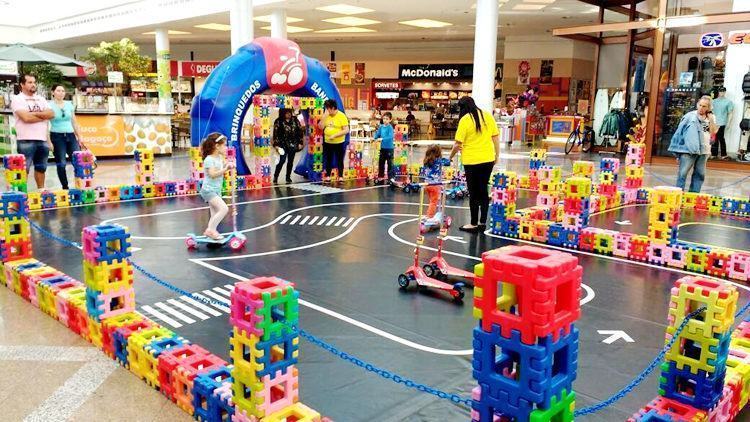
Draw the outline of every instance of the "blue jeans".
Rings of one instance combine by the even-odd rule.
[[[79,145],[74,133],[65,133],[51,132],[50,136],[53,146],[53,153],[56,165],[58,177],[61,183],[63,189],[68,189],[68,181],[66,171],[66,157],[72,161],[72,154],[79,149]]]
[[[700,192],[705,176],[706,163],[709,155],[691,154],[683,153],[678,155],[679,163],[679,168],[676,186],[684,190],[688,173],[692,167],[693,170],[689,190],[687,191],[698,193]]]
[[[46,172],[48,157],[49,159],[49,149],[46,142],[42,140],[17,140],[17,152],[25,156],[27,174],[29,173],[32,165],[33,164],[35,171],[41,173]]]

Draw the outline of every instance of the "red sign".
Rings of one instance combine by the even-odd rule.
[[[220,62],[214,61],[179,61],[179,75],[183,77],[207,77],[215,68]]]
[[[750,31],[740,31],[736,32],[729,33],[728,42],[730,44],[735,44],[733,45],[741,44],[750,45]]]
[[[375,90],[386,91],[400,91],[402,87],[401,82],[391,81],[377,81],[373,83]]]
[[[287,94],[293,92],[306,85],[308,75],[307,66],[299,46],[291,40],[261,37],[254,40],[254,44],[260,45],[262,50],[266,65],[266,81],[272,93]]]

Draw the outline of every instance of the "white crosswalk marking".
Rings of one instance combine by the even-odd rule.
[[[292,218],[292,215],[290,214],[283,218],[280,222],[281,225],[288,223],[286,222]]]
[[[319,226],[323,224],[328,218],[327,216],[323,216],[317,224]]]
[[[303,225],[309,220],[310,216],[304,216],[304,217],[300,222],[300,223],[298,224]]]
[[[215,299],[223,303],[225,302],[222,298],[209,290],[204,290],[203,293],[205,293],[213,299]],[[218,309],[226,313],[229,313],[230,311],[228,307],[220,305],[215,303],[211,303],[211,306],[213,306]],[[199,298],[200,298],[211,301],[207,297],[200,294],[194,293],[193,295]]]
[[[327,224],[326,225],[326,226],[330,226],[332,224],[336,221],[336,217],[331,217]]]
[[[158,311],[150,306],[146,305],[141,307],[145,311],[158,318],[162,321],[170,325],[174,328],[178,328],[182,326],[180,323]]]
[[[182,296],[179,298],[190,304],[214,316],[221,316],[222,314],[221,313],[206,305],[187,296]]]
[[[226,287],[230,292],[234,290],[235,289],[235,285],[230,284],[227,284],[223,286]]]
[[[308,225],[312,225],[318,220],[319,216],[313,216],[313,217],[308,223]]]
[[[213,290],[228,297],[230,296],[230,292],[220,287],[214,287]]]
[[[345,219],[346,221],[346,217],[341,217],[337,223],[335,225],[336,227],[340,226],[343,222]]]
[[[223,297],[218,295],[218,294],[210,290],[203,290],[202,293],[220,302],[229,305],[229,301]],[[222,308],[226,310],[225,312],[229,313],[229,309],[228,307],[224,307]],[[215,306],[220,309],[221,309],[220,305],[213,305]]]
[[[302,217],[301,215],[297,215],[290,223],[290,225],[295,225],[298,220]]]
[[[346,227],[350,225],[354,220],[354,218],[352,217],[348,219],[343,226]]]
[[[180,301],[174,299],[170,299],[166,301],[176,307],[181,309],[186,312],[202,320],[210,319],[210,317],[201,312],[198,311]]]
[[[196,321],[190,318],[183,314],[171,308],[162,302],[158,302],[154,305],[169,314],[186,323],[191,324]]]

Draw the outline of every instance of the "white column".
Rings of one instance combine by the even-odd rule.
[[[497,41],[498,5],[498,0],[477,0],[476,9],[476,25],[475,29],[472,95],[478,106],[487,111],[491,111],[493,107]]]
[[[741,139],[741,132],[739,124],[743,116],[744,106],[742,86],[743,76],[750,71],[750,45],[744,44],[737,44],[733,45],[728,45],[726,51],[726,63],[724,84],[727,90],[726,97],[733,101],[734,109],[729,125],[725,129],[725,137],[728,155],[734,156],[741,144],[743,150],[748,150],[747,139]],[[733,5],[733,12],[745,12],[750,11],[750,1],[746,0],[734,0]],[[729,32],[723,35],[728,36]]]
[[[159,112],[171,112],[173,109],[173,103],[171,91],[170,76],[170,45],[168,35],[168,30],[164,28],[157,28],[155,31],[155,43],[157,71],[157,87],[159,102]]]
[[[286,10],[281,8],[273,11],[271,15],[271,37],[276,38],[287,39],[287,24],[286,26],[287,15]]]
[[[231,50],[233,54],[241,47],[251,42],[254,38],[253,29],[253,0],[229,0],[232,2],[230,10],[231,42]]]

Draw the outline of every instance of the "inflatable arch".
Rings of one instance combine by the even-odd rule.
[[[203,138],[211,132],[218,132],[226,135],[229,139],[229,145],[240,149],[240,139],[243,121],[255,95],[266,93],[275,94],[286,94],[303,97],[318,97],[324,100],[332,99],[336,101],[340,110],[344,110],[340,93],[331,78],[329,72],[321,62],[303,55],[298,45],[290,40],[262,37],[242,47],[233,55],[222,61],[213,71],[207,79],[199,95],[194,98],[191,111],[191,142],[193,146],[198,146]],[[249,174],[249,168],[242,154],[238,154],[237,166],[238,174],[243,175]]]

